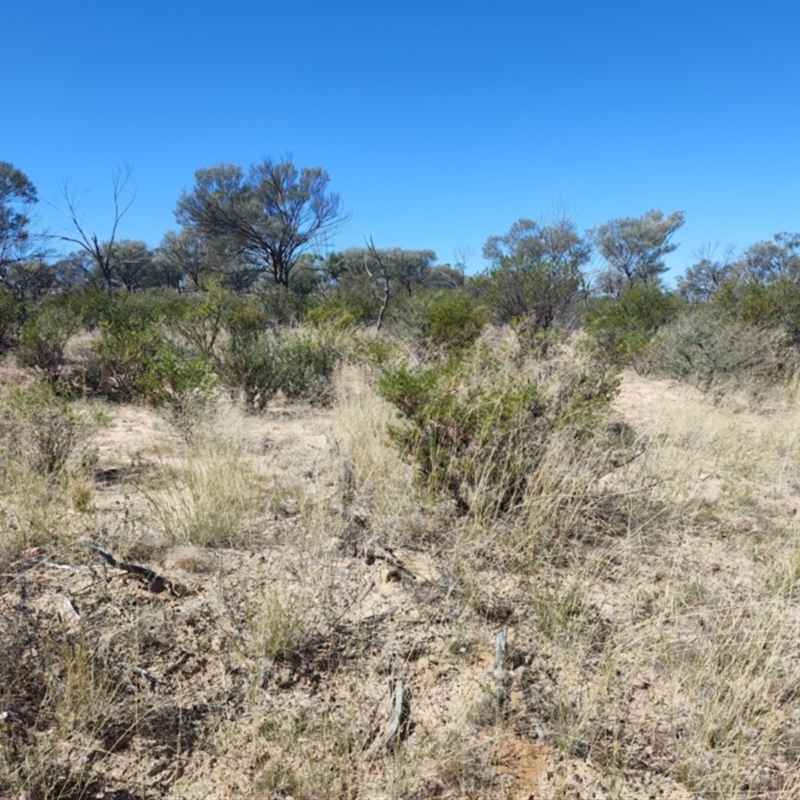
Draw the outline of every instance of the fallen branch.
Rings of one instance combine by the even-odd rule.
[[[167,589],[175,597],[181,596],[171,581],[148,567],[143,565],[119,561],[109,552],[92,544],[88,544],[89,548],[100,555],[106,562],[113,566],[135,575],[142,579],[148,590],[154,593],[159,593]]]
[[[397,557],[391,549],[370,538],[363,543],[362,552],[366,562],[369,565],[373,564],[375,560],[379,559],[384,561],[399,571],[413,580],[416,580],[414,573],[406,567],[403,561]]]
[[[384,737],[384,747],[393,748],[407,736],[409,727],[411,708],[411,690],[404,685],[403,679],[398,677],[389,680],[389,689],[394,698],[392,710],[386,729]]]

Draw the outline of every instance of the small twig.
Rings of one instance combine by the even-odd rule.
[[[170,665],[164,670],[164,676],[168,677],[182,667],[188,660],[192,654],[186,650],[182,650],[181,655]]]
[[[146,670],[139,667],[133,666],[129,668],[139,676],[144,678],[148,680],[152,683],[157,684],[164,685],[165,681],[153,675]]]

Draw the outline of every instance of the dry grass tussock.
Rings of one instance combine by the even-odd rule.
[[[800,504],[800,396],[790,389],[763,410],[716,403],[687,386],[626,374],[611,410],[580,435],[566,424],[550,435],[523,493],[505,513],[458,512],[455,502],[432,496],[386,435],[397,413],[374,389],[374,371],[350,365],[341,369],[332,408],[274,404],[257,416],[222,398],[182,428],[146,408],[94,406],[39,397],[47,417],[7,388],[0,399],[4,429],[0,474],[0,797],[50,798],[361,798],[792,798],[800,796],[800,709],[798,508]],[[552,398],[585,375],[592,354],[582,346],[557,346],[544,358],[529,357],[511,337],[485,338],[483,355],[512,381],[523,370]],[[81,432],[55,461],[19,457],[38,448],[30,427],[45,421]],[[408,691],[410,714],[388,745],[384,741],[398,679]],[[158,593],[147,576],[113,566],[85,545],[90,542],[167,579]],[[494,635],[507,628],[510,642],[502,672],[496,672]],[[487,374],[477,360],[470,378],[477,385]]]

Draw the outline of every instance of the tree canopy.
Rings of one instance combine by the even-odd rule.
[[[601,225],[592,232],[595,245],[608,266],[599,277],[599,287],[604,293],[616,295],[628,285],[636,281],[657,282],[666,269],[663,257],[676,249],[678,245],[670,242],[671,236],[685,223],[684,211],[676,211],[666,217],[660,210],[651,210],[639,217],[613,219]]]
[[[36,188],[27,176],[8,162],[0,160],[0,282],[7,284],[9,276],[9,268],[31,256],[31,236],[29,228],[30,223],[29,208],[38,201]]]
[[[182,193],[175,212],[179,224],[192,228],[202,237],[224,248],[232,257],[241,259],[276,284],[289,288],[302,264],[298,257],[321,244],[345,219],[339,195],[327,192],[329,177],[326,171],[318,167],[298,169],[287,156],[281,161],[266,159],[245,171],[237,165],[223,164],[196,171],[194,191]]]
[[[489,237],[483,247],[483,255],[492,262],[492,266],[477,283],[484,292],[496,318],[502,322],[525,319],[537,328],[546,329],[563,320],[583,282],[581,268],[588,260],[591,253],[591,244],[578,234],[572,221],[565,218],[545,226],[528,219],[519,219],[505,235]]]

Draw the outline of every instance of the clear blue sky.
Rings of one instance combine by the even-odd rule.
[[[194,170],[223,161],[244,165],[291,152],[297,165],[325,167],[351,218],[333,242],[336,249],[360,245],[371,235],[378,247],[432,248],[442,262],[452,261],[455,248],[472,249],[471,271],[482,268],[481,247],[487,236],[504,232],[520,217],[544,219],[565,211],[583,230],[615,217],[637,216],[652,208],[686,211],[687,222],[674,239],[682,245],[669,259],[674,274],[682,271],[706,242],[742,247],[782,230],[800,231],[800,3],[526,3],[396,3],[0,2],[0,34],[4,58],[0,129],[0,160],[10,161],[30,177],[43,200],[57,202],[63,180],[88,193],[81,207],[86,225],[102,238],[110,223],[111,173],[123,161],[131,166],[137,197],[118,234],[157,245],[165,231],[177,228],[172,213],[181,190],[192,188]],[[57,233],[65,219],[43,202],[37,207],[41,225]]]

